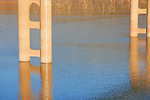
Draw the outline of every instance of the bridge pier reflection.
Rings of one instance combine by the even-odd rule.
[[[150,87],[150,38],[147,38],[146,47],[146,70],[145,68],[146,75],[145,73],[146,77],[145,75],[146,79],[146,85]]]
[[[129,68],[131,80],[131,83],[133,87],[138,87],[139,83],[138,85],[139,81],[138,66],[138,38],[134,37],[131,37],[130,40],[129,56]]]
[[[52,64],[41,64],[41,67],[36,66],[32,66],[31,67],[30,62],[19,62],[19,85],[20,83],[19,92],[20,92],[19,95],[20,93],[19,99],[23,100],[27,100],[34,99],[31,94],[30,79],[30,73],[35,72],[35,73],[39,73],[41,77],[41,89],[40,96],[33,96],[35,97],[42,100],[51,100],[52,98]]]
[[[147,38],[146,42],[145,43],[145,39],[140,39],[136,37],[131,37],[133,38],[130,38],[129,56],[129,69],[130,79],[130,83],[133,89],[140,89],[144,88],[149,89],[150,87],[150,38]],[[140,48],[142,47],[140,46],[145,47],[146,53],[141,54]],[[143,44],[144,42],[144,46]],[[142,49],[143,51],[143,48]]]
[[[41,64],[41,99],[44,100],[51,100],[52,98],[52,74],[51,76],[52,72],[52,69],[51,64]]]
[[[19,62],[19,75],[20,85],[19,89],[20,93],[20,99],[23,100],[30,100],[31,99],[31,95],[30,91],[31,93],[30,86],[30,63],[26,62]]]

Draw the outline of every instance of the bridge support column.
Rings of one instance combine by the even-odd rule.
[[[150,0],[148,0],[148,4],[147,8],[148,6],[147,15],[147,37],[150,37]]]
[[[44,63],[51,63],[52,61],[52,36],[51,32],[52,34],[51,30],[52,32],[51,28],[52,26],[51,19],[51,0],[41,0],[41,62]]]
[[[18,3],[18,9],[19,7],[18,12],[18,20],[19,24],[18,22],[19,36],[19,61],[29,61],[30,59],[29,51],[30,47],[30,40],[29,36],[30,38],[29,31],[29,27],[28,29],[29,23],[28,24],[29,20],[29,7],[28,0],[19,0]]]
[[[141,14],[146,14],[147,13],[147,9],[141,9],[138,7],[139,3],[139,0],[131,0],[131,7],[130,22],[130,35],[131,37],[135,37],[138,36],[138,33],[145,33],[146,35],[146,27],[145,29],[141,28],[138,28],[138,15]]]
[[[18,0],[18,17],[19,21],[18,25],[19,31],[19,61],[30,61],[30,58],[31,56],[36,57],[41,57],[41,63],[51,63],[52,61],[52,34],[51,11],[51,0]],[[39,29],[41,29],[41,49],[39,50],[34,50],[30,49],[30,28]],[[41,12],[40,17],[41,15],[41,20],[40,22],[36,22],[30,21],[29,16],[29,10],[32,3],[35,3],[40,6]]]
[[[131,36],[134,37],[132,36],[137,36],[137,32],[138,22],[138,0],[131,0],[131,8],[130,21],[130,36]]]

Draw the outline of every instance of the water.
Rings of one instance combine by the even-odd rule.
[[[40,65],[40,58],[31,58],[31,62],[18,62],[18,19],[16,14],[1,14],[0,17],[0,67],[0,100],[13,100],[20,99],[24,100],[31,99],[43,99],[66,100],[84,100],[119,99],[148,100],[150,97],[149,68],[149,56],[150,48],[147,41],[146,45],[146,39],[142,37],[138,38],[129,38],[129,21],[130,17],[129,14],[111,15],[66,15],[53,15],[53,60],[52,64],[44,65],[45,64]],[[31,30],[31,49],[40,49],[40,35],[39,30]],[[144,28],[147,23],[143,20],[147,18],[143,15],[144,16],[139,16],[139,26]]]

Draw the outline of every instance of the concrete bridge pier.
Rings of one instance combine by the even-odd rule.
[[[41,57],[41,63],[52,63],[52,24],[51,19],[52,15],[51,8],[51,0],[18,0],[18,17],[19,41],[19,61],[30,61],[30,57]],[[40,29],[41,31],[41,46],[40,50],[34,50],[30,49],[30,31],[28,31],[32,28],[33,29]],[[34,3],[40,6],[40,16],[41,18],[40,22],[36,22],[30,21],[29,16],[29,10],[32,3]]]
[[[147,8],[148,6],[147,15],[147,37],[150,37],[150,0],[148,0],[148,1],[147,5],[148,3]]]
[[[131,6],[130,19],[130,36],[133,37],[137,36],[138,20],[138,4],[139,0],[131,0]]]
[[[52,23],[51,18],[52,14],[50,13],[52,13],[51,8],[51,0],[41,0],[41,63],[51,63],[52,61]]]
[[[140,9],[138,5],[139,5],[139,0],[131,0],[131,6],[130,21],[130,37],[137,37],[138,35],[138,33],[142,33],[146,34],[146,28],[139,28],[138,25],[138,15],[141,14],[147,14],[147,9]]]

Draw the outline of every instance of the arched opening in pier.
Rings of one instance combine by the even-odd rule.
[[[34,3],[32,3],[29,10],[30,10],[29,14],[30,12],[30,20],[33,21],[40,21],[40,8],[38,4]]]

